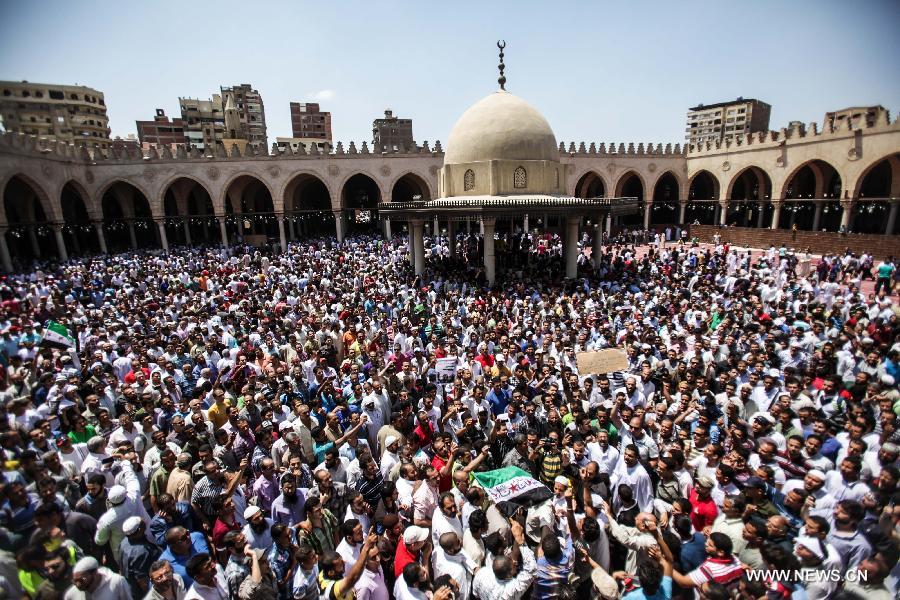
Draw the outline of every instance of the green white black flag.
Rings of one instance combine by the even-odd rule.
[[[552,492],[547,486],[535,479],[527,472],[517,467],[510,466],[499,469],[485,472],[474,473],[474,477],[479,486],[485,490],[489,497],[505,515],[512,515],[519,508],[528,508],[552,498]]]
[[[54,321],[48,321],[45,326],[42,340],[39,346],[44,347],[57,348],[63,350],[75,347],[76,342],[70,331],[63,325]]]

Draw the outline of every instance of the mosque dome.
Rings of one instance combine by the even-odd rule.
[[[549,124],[540,112],[527,102],[503,90],[498,90],[471,106],[457,121],[449,136],[444,158],[444,165],[503,160],[520,161],[525,160],[550,161],[559,162],[559,154],[555,136]]]

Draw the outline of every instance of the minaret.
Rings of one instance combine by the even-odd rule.
[[[243,139],[241,126],[240,113],[234,104],[233,95],[228,93],[224,111],[226,138],[233,139]]]

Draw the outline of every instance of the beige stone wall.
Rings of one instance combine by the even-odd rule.
[[[1,134],[0,139],[0,190],[6,190],[7,184],[15,176],[30,184],[49,221],[62,221],[61,192],[68,182],[79,192],[93,221],[103,219],[101,204],[104,193],[117,182],[128,182],[147,198],[154,218],[165,218],[164,201],[167,190],[178,181],[194,181],[209,193],[216,215],[224,215],[228,188],[243,175],[257,179],[271,192],[275,213],[284,212],[299,182],[312,176],[322,181],[329,193],[333,211],[342,209],[342,193],[349,178],[361,173],[374,180],[382,201],[388,201],[397,182],[406,177],[426,189],[425,198],[439,198],[439,178],[444,163],[439,143],[432,152],[426,147],[415,153],[369,153],[367,149],[344,151],[340,143],[331,154],[204,157],[199,152],[156,155],[110,157],[94,156],[72,146],[15,134]],[[524,193],[547,193],[547,186],[555,183],[555,168],[560,165],[560,194],[585,196],[585,181],[600,181],[605,196],[621,196],[628,178],[636,177],[642,184],[644,201],[651,201],[658,181],[669,172],[678,184],[677,199],[686,203],[691,180],[700,172],[709,172],[718,184],[720,199],[729,199],[736,178],[747,168],[758,167],[771,178],[774,199],[784,198],[786,184],[797,171],[812,160],[826,161],[841,175],[843,196],[856,199],[863,178],[877,163],[889,158],[893,167],[892,196],[900,196],[900,124],[883,119],[864,129],[817,132],[814,127],[749,136],[726,144],[683,150],[677,145],[594,145],[560,144],[560,163],[549,161],[538,169],[542,177],[527,165],[528,185]],[[512,187],[513,171],[519,163],[505,161],[494,166],[489,178],[476,171],[476,193],[522,193]],[[454,195],[463,195],[463,164],[451,167]],[[0,227],[7,222],[5,210],[0,212]],[[492,191],[492,181],[497,181],[497,191]]]
[[[692,179],[705,170],[718,182],[720,200],[730,199],[734,184],[747,169],[758,167],[771,179],[772,189],[771,199],[777,200],[786,198],[788,184],[799,170],[812,161],[819,160],[831,165],[841,177],[841,198],[858,198],[863,177],[877,164],[900,153],[900,121],[888,122],[886,112],[873,125],[851,130],[845,125],[843,129],[819,131],[815,123],[803,128],[797,126],[779,131],[741,136],[729,143],[689,148],[687,155],[688,179]],[[895,169],[894,180],[899,180]]]
[[[441,178],[442,184],[439,188],[440,197],[499,195],[567,195],[566,181],[568,168],[562,163],[551,161],[525,161],[496,160],[460,164],[444,165]],[[515,187],[516,169],[523,169],[525,176],[525,186],[520,188]],[[475,186],[467,191],[465,177],[469,170]]]

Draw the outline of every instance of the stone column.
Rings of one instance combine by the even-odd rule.
[[[423,275],[425,266],[424,245],[424,229],[425,221],[422,219],[414,219],[410,221],[411,233],[412,264],[416,275]]]
[[[223,216],[217,216],[216,218],[218,222],[220,231],[221,242],[222,246],[228,248],[229,244],[226,225],[226,218]]]
[[[564,251],[566,270],[566,277],[573,280],[577,275],[577,270],[579,227],[579,217],[568,217],[566,221],[566,231]]]
[[[652,206],[652,202],[645,202],[644,206],[643,223],[643,228],[649,231]]]
[[[759,230],[764,227],[764,218],[765,202],[758,202],[758,209],[757,222],[756,226]]]
[[[685,218],[686,214],[687,202],[679,202],[679,208],[678,225],[685,225]]]
[[[610,237],[612,233],[612,226],[613,218],[610,212],[606,217],[605,226],[604,230]],[[602,240],[602,234],[601,237]]]
[[[107,254],[108,250],[102,221],[94,221],[93,223],[96,233],[99,245],[100,250],[102,254]]]
[[[895,227],[897,216],[898,211],[898,207],[900,207],[900,201],[893,199],[890,202],[889,212],[885,232],[886,235],[891,235],[893,232]]]
[[[40,246],[37,238],[35,225],[27,226],[28,235],[32,250],[35,257],[41,257]]]
[[[496,270],[494,246],[495,218],[482,218],[481,222],[484,238],[483,242],[485,275],[489,284],[492,287],[496,279]]]
[[[294,223],[293,218],[286,217],[287,222],[288,226],[288,231],[289,241],[296,241],[297,239],[295,234]]]
[[[728,200],[720,200],[719,204],[720,210],[720,219],[719,224],[723,226],[727,225],[727,219],[729,203]]]
[[[164,252],[169,252],[169,247],[165,226],[165,222],[162,220],[158,220],[157,224],[161,246]]]
[[[74,254],[76,256],[80,256],[82,255],[77,228],[75,225],[75,229],[72,234],[72,242]]]
[[[385,220],[384,218],[384,233],[386,240],[390,240],[392,236],[391,223],[390,219],[386,218]]]
[[[483,237],[485,235],[485,231],[484,220],[482,217],[479,222],[480,229],[480,233]]]
[[[849,233],[851,227],[853,214],[855,207],[855,201],[851,199],[841,201],[842,212],[841,223],[841,229],[843,233]]]
[[[592,253],[596,265],[602,253],[603,226],[604,220],[602,213],[597,215],[597,224],[593,240],[593,249]]]
[[[439,224],[439,220],[438,216],[435,216],[433,220],[433,237],[437,238],[438,237],[440,233]]]
[[[820,225],[821,217],[823,213],[824,203],[817,201],[815,204],[815,209],[812,227],[812,231],[819,231]]]
[[[60,261],[64,262],[68,260],[68,255],[62,230],[64,224],[60,223],[54,223],[52,226],[54,233],[59,257]]]
[[[336,234],[338,243],[343,243],[345,235],[343,213],[342,211],[333,211],[334,216],[336,225]]]
[[[778,201],[773,201],[773,212],[771,221],[770,228],[774,230],[779,228],[779,224],[781,211],[782,207],[782,202]]]
[[[185,242],[187,246],[192,246],[192,241],[191,237],[189,221],[189,217],[183,217],[183,226],[185,237]]]
[[[451,257],[455,257],[456,253],[456,243],[457,245],[456,236],[456,222],[452,218],[448,222],[448,247],[449,253]]]
[[[527,233],[529,229],[529,216],[527,213],[524,215],[523,224],[523,233]]]
[[[137,250],[137,241],[134,222],[130,219],[128,224],[129,230],[130,242],[132,250]]]
[[[287,253],[287,242],[285,226],[285,218],[282,214],[277,217],[278,221],[279,235],[281,251],[283,253]]]
[[[6,235],[8,228],[4,226],[5,227],[0,227],[0,262],[5,272],[12,273],[13,269],[9,249],[7,244]]]

